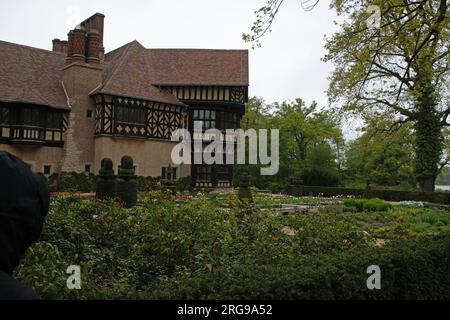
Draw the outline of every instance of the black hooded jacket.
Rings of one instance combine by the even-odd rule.
[[[39,175],[32,172],[24,162],[15,156],[7,152],[0,151],[0,300],[11,299],[38,299],[39,297],[28,287],[11,277],[11,275],[15,267],[17,267],[21,258],[30,245],[37,241],[41,233],[43,225],[44,219],[48,211],[49,203],[49,195],[46,187],[42,179]]]

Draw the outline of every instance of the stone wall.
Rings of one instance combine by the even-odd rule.
[[[66,91],[69,97],[69,101],[71,108],[69,119],[68,128],[64,137],[64,149],[61,164],[62,171],[84,171],[85,165],[94,163],[94,152],[95,110],[94,100],[88,94],[101,84],[101,68],[92,66],[87,64],[72,64],[65,68],[63,80]],[[87,116],[87,110],[92,110],[90,119]]]

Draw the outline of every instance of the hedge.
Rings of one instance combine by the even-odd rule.
[[[365,198],[378,198],[389,201],[419,201],[444,204],[449,205],[450,203],[450,192],[427,192],[411,191],[389,190],[382,190],[374,189],[370,190],[362,189],[345,188],[335,187],[311,186],[291,186],[288,191],[289,194],[296,196],[316,196],[320,195],[325,196],[353,196]]]
[[[291,261],[285,260],[272,264],[250,264],[242,263],[220,268],[210,273],[194,274],[187,273],[161,282],[144,294],[146,298],[159,299],[257,299],[303,299],[326,300],[371,299],[382,300],[399,299],[403,300],[442,299],[450,299],[450,273],[448,269],[450,262],[450,237],[446,235],[433,238],[406,239],[383,247],[359,247],[346,251],[341,251],[330,254],[295,258]],[[381,290],[369,290],[366,283],[369,275],[366,268],[371,265],[379,265],[381,272]]]
[[[97,176],[91,173],[77,172],[62,172],[61,174],[55,173],[49,176],[41,175],[46,183],[50,192],[83,192],[87,193],[95,191],[95,182]],[[145,192],[159,190],[164,186],[164,181],[159,177],[152,177],[136,176],[137,187],[139,192]],[[189,190],[191,186],[191,177],[183,177],[176,180],[170,181],[174,186],[174,187],[178,192]]]
[[[95,175],[91,173],[79,172],[63,172],[59,174],[55,173],[47,177],[48,176],[41,175],[44,179],[50,192],[91,192],[94,190],[95,182]]]

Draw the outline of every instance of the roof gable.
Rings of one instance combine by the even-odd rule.
[[[134,41],[108,54],[105,60],[104,81],[103,85],[94,93],[104,93],[139,98],[173,104],[182,104],[179,100],[169,93],[152,85],[151,76],[151,71],[145,49],[138,41]]]

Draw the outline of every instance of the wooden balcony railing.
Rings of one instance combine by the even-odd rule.
[[[63,146],[63,134],[62,130],[58,129],[51,129],[38,126],[22,125],[2,125],[0,128],[0,134],[1,142],[12,143],[36,144],[40,145],[44,145]]]

